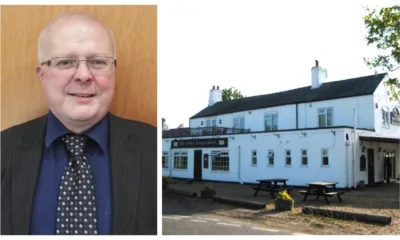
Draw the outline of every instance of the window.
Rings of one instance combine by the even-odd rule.
[[[278,114],[266,114],[265,117],[265,131],[274,131],[278,130]]]
[[[389,128],[389,109],[386,107],[382,107],[382,126],[386,128]]]
[[[175,152],[174,155],[174,169],[183,169],[187,170],[187,163],[188,161],[187,152]]]
[[[300,164],[304,165],[308,165],[308,153],[307,149],[302,149],[301,151],[301,155],[302,163]]]
[[[169,164],[168,157],[168,152],[163,152],[162,159],[162,168],[168,168],[168,162]]]
[[[228,172],[229,170],[229,153],[227,152],[212,151],[210,155],[211,155],[212,168],[210,168],[214,171],[223,171]]]
[[[251,157],[252,165],[257,165],[257,151],[256,150],[252,150]]]
[[[206,127],[212,127],[216,126],[216,119],[214,118],[212,119],[207,119],[206,122]]]
[[[329,153],[328,149],[322,149],[322,165],[324,166],[328,166],[329,164]]]
[[[326,108],[324,109],[318,109],[318,117],[319,127],[328,127],[333,125],[333,108]]]
[[[245,127],[245,119],[242,115],[242,117],[235,117],[233,120],[233,128],[244,129]]]
[[[269,150],[268,153],[268,165],[274,165],[274,152],[273,150]]]
[[[291,164],[291,151],[289,150],[285,150],[286,165],[290,166]]]
[[[360,171],[366,171],[366,158],[363,154],[360,158]]]

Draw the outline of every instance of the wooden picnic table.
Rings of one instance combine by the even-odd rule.
[[[315,195],[317,200],[321,196],[323,196],[328,204],[330,203],[327,197],[331,197],[335,195],[338,197],[339,201],[343,201],[342,200],[340,196],[341,195],[345,193],[341,191],[337,191],[336,187],[337,183],[338,182],[327,182],[324,181],[320,182],[315,182],[307,183],[308,187],[307,191],[300,191],[300,193],[305,195],[303,201],[306,201],[308,196],[311,195]]]
[[[255,191],[254,196],[258,196],[257,195],[259,191],[263,191],[270,192],[270,195],[274,198],[276,197],[276,193],[282,191],[287,190],[289,194],[291,189],[292,190],[294,188],[287,187],[286,182],[289,180],[287,179],[263,179],[259,180],[255,180],[259,183],[257,187],[252,187]]]

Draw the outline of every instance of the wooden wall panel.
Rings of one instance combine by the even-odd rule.
[[[76,11],[85,12],[94,16],[103,22],[113,31],[117,42],[118,66],[116,70],[116,86],[114,100],[110,111],[119,116],[145,122],[157,127],[157,6],[138,6],[132,5],[110,6],[92,5],[88,6],[82,5],[73,5],[69,6],[55,5],[40,6],[1,6],[1,126],[2,130],[45,114],[48,110],[40,82],[35,72],[35,67],[38,62],[37,51],[37,40],[41,30],[48,22],[59,14],[66,11]]]

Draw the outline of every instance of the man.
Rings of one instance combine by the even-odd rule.
[[[108,112],[114,95],[116,59],[116,45],[112,34],[103,24],[84,14],[68,13],[59,16],[45,27],[39,37],[39,64],[36,69],[48,103],[49,114],[10,128],[1,132],[1,231],[3,235],[86,234],[118,234],[123,235],[146,234],[157,235],[157,137],[156,128],[141,122],[123,119]]]

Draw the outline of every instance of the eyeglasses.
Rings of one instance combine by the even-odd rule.
[[[52,68],[58,69],[61,70],[77,70],[81,61],[85,61],[87,66],[91,71],[100,72],[110,72],[114,70],[114,67],[118,66],[117,65],[117,60],[111,57],[94,57],[84,60],[78,60],[77,58],[73,57],[56,57],[41,63],[41,65],[46,65]]]

